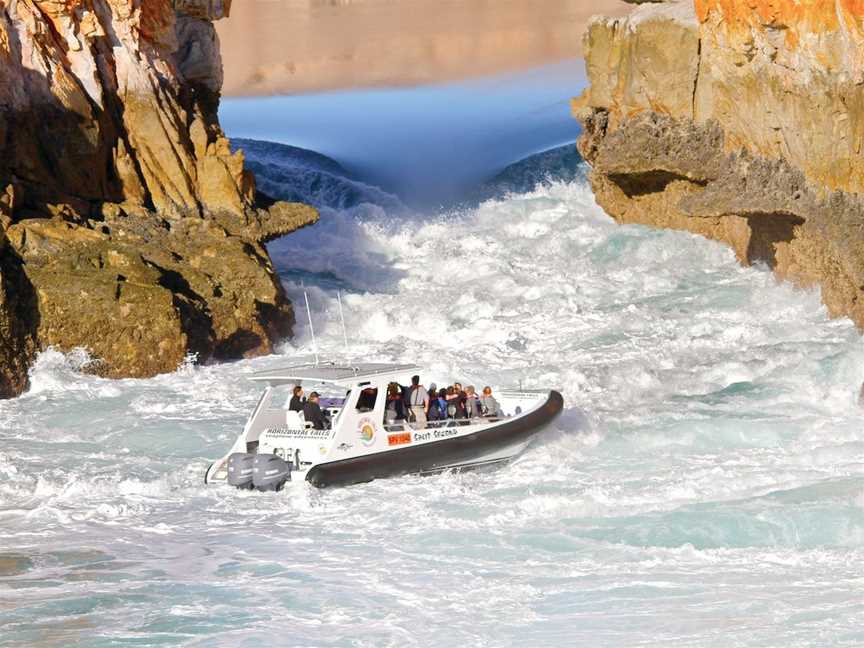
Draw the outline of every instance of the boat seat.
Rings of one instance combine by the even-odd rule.
[[[305,425],[303,416],[301,412],[293,411],[286,411],[286,427],[293,429],[303,429]]]

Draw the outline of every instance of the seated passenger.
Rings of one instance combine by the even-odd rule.
[[[427,413],[427,420],[432,421],[442,420],[446,418],[446,401],[445,401],[443,410],[439,402],[438,390],[434,387],[430,387],[428,391],[429,399],[429,405]]]
[[[367,387],[362,390],[357,402],[357,410],[365,412],[370,411],[374,408],[377,394],[377,389],[371,387]]]
[[[446,411],[448,419],[453,419],[457,417],[459,406],[459,395],[456,391],[454,386],[449,386],[446,390],[446,394],[445,398],[447,407]]]
[[[483,395],[480,399],[480,405],[483,417],[503,417],[504,415],[497,400],[493,397],[491,387],[487,386],[483,390]]]
[[[455,417],[461,419],[467,418],[466,399],[466,394],[462,387],[461,383],[456,382],[454,385],[454,390],[457,396],[457,411]]]
[[[429,400],[430,405],[437,397],[437,388],[433,382],[427,390],[427,393]],[[428,415],[428,408],[427,410],[427,417]]]
[[[302,388],[300,385],[296,385],[293,389],[288,411],[302,412],[306,401],[303,397],[304,393]]]
[[[479,397],[476,392],[474,386],[468,385],[465,390],[465,402],[466,414],[468,418],[476,418],[481,416],[482,412]]]
[[[445,388],[442,388],[437,391],[437,397],[435,401],[437,408],[438,420],[443,421],[447,419],[447,409],[446,392]],[[430,410],[432,406],[432,402],[430,400]]]
[[[396,383],[389,383],[388,388],[385,413],[385,424],[389,425],[401,420],[405,420],[405,410],[401,387]]]
[[[319,394],[316,392],[311,392],[305,404],[303,410],[304,418],[307,423],[311,423],[314,429],[323,430],[328,427],[326,418],[319,405]]]

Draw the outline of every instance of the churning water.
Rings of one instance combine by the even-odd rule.
[[[413,215],[379,190],[327,168],[328,176],[297,189],[278,173],[289,153],[262,145],[253,158],[272,193],[300,192],[324,206],[322,224],[273,244],[272,253],[294,298],[309,290],[322,355],[345,360],[335,292],[344,290],[351,357],[428,365],[427,381],[559,387],[566,398],[566,413],[513,464],[491,472],[402,478],[322,492],[297,482],[278,494],[246,493],[202,484],[208,462],[226,452],[258,398],[248,373],[292,362],[313,350],[306,325],[281,355],[219,366],[187,366],[151,380],[104,380],[76,372],[86,356],[42,353],[27,394],[0,406],[0,645],[378,646],[383,645],[823,646],[864,644],[864,435],[855,396],[864,357],[861,339],[848,320],[829,321],[816,293],[778,284],[765,269],[739,267],[729,249],[687,234],[614,224],[596,205],[578,171],[524,191],[511,170],[496,197],[449,213]],[[525,163],[530,176],[549,156]]]

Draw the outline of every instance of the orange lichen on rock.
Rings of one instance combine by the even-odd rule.
[[[730,31],[778,29],[786,31],[786,44],[794,48],[804,34],[823,34],[841,29],[862,34],[862,21],[864,21],[864,0],[839,0],[835,1],[815,0],[720,0],[694,0],[697,17],[704,24],[714,12],[722,19],[722,25]]]
[[[85,346],[98,361],[91,369],[107,377],[148,376],[174,369],[192,353],[201,360],[239,357],[270,352],[278,340],[290,333],[294,312],[268,257],[265,242],[315,221],[317,214],[307,206],[259,200],[241,152],[233,152],[217,121],[222,72],[219,42],[212,21],[227,16],[231,0],[0,0],[0,398],[19,394],[27,385],[27,369],[37,351],[52,346],[63,351]]]
[[[592,166],[591,180],[598,203],[619,221],[683,229],[728,242],[743,262],[765,261],[779,275],[805,285],[820,284],[824,303],[832,314],[849,316],[864,330],[864,156],[864,0],[686,0],[642,4],[623,19],[594,19],[585,38],[586,66],[591,86],[573,108],[585,127],[579,148]]]

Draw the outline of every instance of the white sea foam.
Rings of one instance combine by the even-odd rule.
[[[816,294],[778,283],[764,268],[740,268],[727,248],[687,234],[617,226],[597,208],[587,187],[577,181],[487,202],[468,212],[403,221],[370,207],[326,213],[322,224],[272,246],[295,299],[302,279],[311,299],[321,354],[345,358],[334,290],[344,287],[351,356],[429,365],[425,381],[560,387],[568,406],[558,425],[509,466],[489,473],[411,477],[322,492],[294,482],[280,495],[205,488],[201,481],[207,462],[227,449],[258,396],[245,375],[313,352],[302,310],[298,312],[298,337],[277,356],[218,366],[190,367],[150,380],[109,381],[76,372],[89,357],[45,352],[34,366],[30,393],[0,404],[0,572],[0,643],[123,643],[313,645],[859,645],[864,641],[861,566],[864,555],[864,436],[855,399],[864,353],[858,334],[847,320],[829,320]]]

